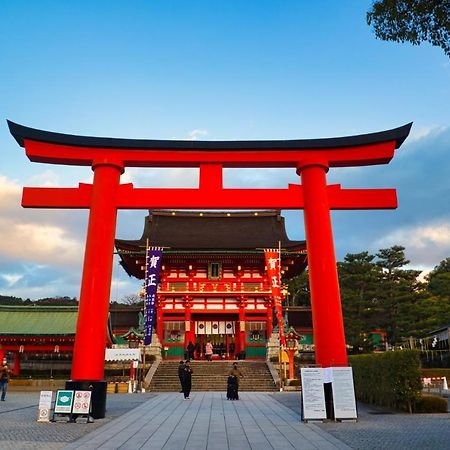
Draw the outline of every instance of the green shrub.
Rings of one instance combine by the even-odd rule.
[[[419,352],[415,350],[403,350],[390,352],[351,356],[349,362],[353,369],[356,398],[361,401],[400,410],[405,410],[412,412],[413,406],[420,397],[420,393],[422,388],[419,367],[420,363]]]
[[[424,395],[417,399],[413,406],[413,411],[416,413],[448,413],[448,404],[447,400],[441,397]]]

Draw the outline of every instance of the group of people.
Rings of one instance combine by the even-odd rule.
[[[214,353],[216,354],[222,359],[226,357],[226,350],[224,342],[214,346],[209,340],[204,346],[203,350],[206,360],[211,361]],[[201,350],[200,343],[196,343],[195,345],[190,341],[187,346],[186,351],[185,357],[190,360],[195,359],[195,355],[198,359],[201,354]],[[230,352],[234,354],[234,345],[232,342],[230,345]]]
[[[190,363],[190,359],[185,361],[180,361],[178,368],[178,376],[180,381],[181,389],[180,393],[183,393],[185,400],[190,400],[190,394],[192,387],[192,376],[193,372]],[[243,377],[242,372],[238,368],[236,361],[233,365],[228,377],[227,384],[227,400],[239,400],[239,379]]]

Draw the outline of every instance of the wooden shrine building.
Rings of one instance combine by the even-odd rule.
[[[189,341],[195,345],[195,358],[204,357],[204,346],[208,340],[213,344],[215,358],[233,358],[237,357],[258,358],[266,357],[266,343],[271,336],[273,325],[273,301],[265,267],[264,248],[281,248],[282,280],[286,280],[302,272],[306,266],[306,241],[290,241],[287,235],[284,220],[279,211],[235,212],[203,212],[151,211],[146,218],[142,237],[138,240],[116,240],[116,249],[120,256],[122,265],[128,274],[139,279],[144,279],[146,245],[164,248],[157,302],[156,334],[164,349],[163,356],[177,358],[183,357]]]

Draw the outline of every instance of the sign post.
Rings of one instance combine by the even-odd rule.
[[[51,391],[41,391],[40,394],[38,409],[38,415],[37,422],[49,422],[50,420],[50,415],[52,399],[53,392]]]
[[[61,415],[68,416],[69,421],[72,412],[72,408],[74,397],[74,390],[58,390],[56,396],[54,411],[52,421],[55,421],[55,415]]]
[[[335,420],[339,420],[352,419],[357,420],[357,415],[356,404],[353,380],[352,367],[331,367],[334,416]]]
[[[302,398],[302,420],[306,422],[309,420],[326,420],[327,418],[325,402],[323,368],[301,368]]]

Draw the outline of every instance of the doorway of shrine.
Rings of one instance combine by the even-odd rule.
[[[194,323],[194,348],[194,358],[201,360],[206,359],[205,353],[206,351],[206,345],[209,341],[213,348],[212,360],[219,360],[236,359],[237,351],[235,337],[235,333],[238,323],[233,320],[196,320]]]

